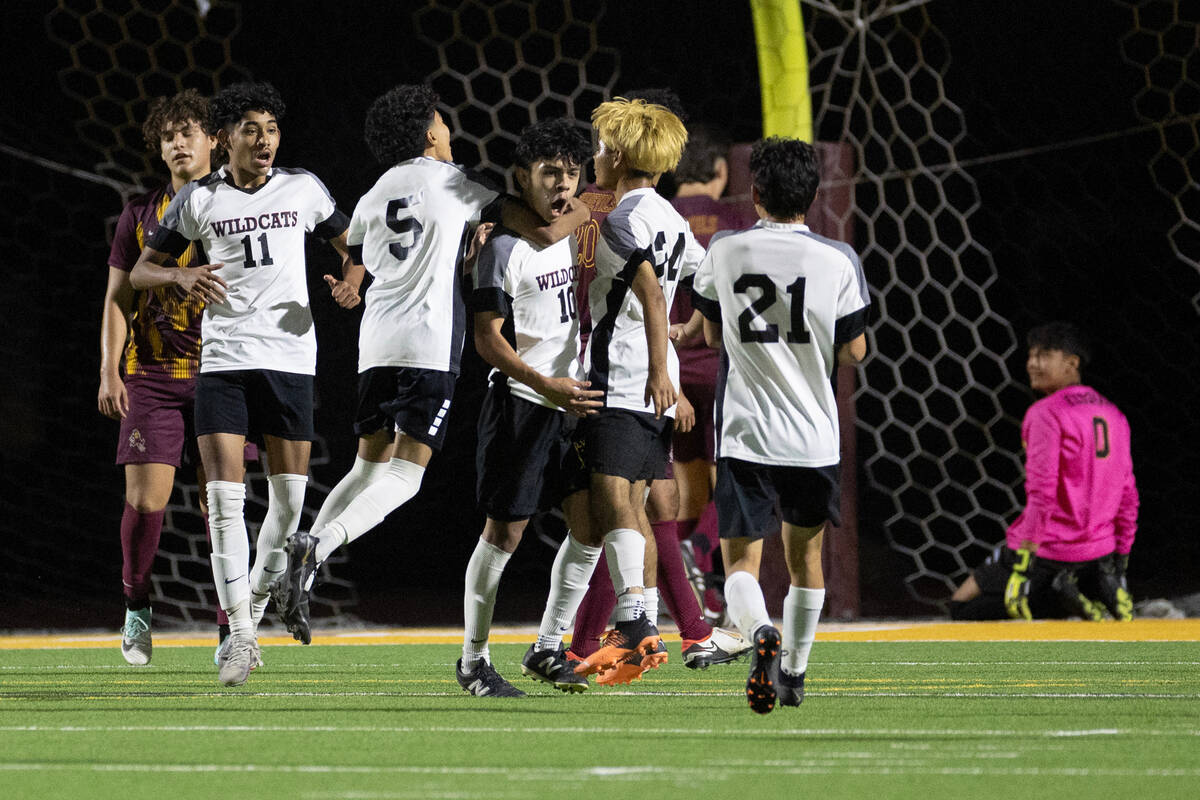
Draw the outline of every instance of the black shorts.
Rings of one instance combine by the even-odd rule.
[[[1106,592],[1100,584],[1106,571],[1111,571],[1112,556],[1108,555],[1098,559],[1082,562],[1065,562],[1035,557],[1027,573],[1029,583],[1028,601],[1032,617],[1047,619],[1063,619],[1079,615],[1079,608],[1074,596],[1076,590],[1091,599],[1102,599]],[[970,602],[972,609],[970,619],[1008,619],[1008,614],[1004,605],[1004,595],[1008,581],[1018,557],[1017,552],[1004,545],[999,545],[973,573],[981,595]],[[1074,578],[1070,585],[1064,585],[1060,576],[1066,573],[1073,574]]]
[[[674,420],[666,416],[656,419],[653,414],[619,409],[601,408],[597,414],[586,418],[579,425],[590,472],[624,478],[632,483],[643,480],[662,479],[666,477]]]
[[[358,405],[354,427],[356,435],[365,436],[385,428],[391,432],[399,431],[437,451],[441,449],[446,436],[448,415],[455,388],[456,376],[451,372],[409,367],[374,367],[359,375]]]
[[[477,472],[477,494],[480,505],[489,518],[500,521],[523,520],[559,504],[564,496],[587,487],[587,470],[573,440],[577,420],[563,412],[512,395],[507,384],[493,383],[486,394],[478,421]]]
[[[233,433],[252,438],[263,435],[296,441],[312,441],[315,437],[313,422],[313,376],[272,370],[251,369],[202,373],[197,378],[195,398],[195,432],[197,436],[216,433]]]
[[[717,460],[717,479],[714,495],[721,538],[741,538],[760,539],[778,525],[776,510],[777,504],[783,521],[801,527],[816,527],[828,521],[835,525],[840,524],[840,482],[838,465],[809,468],[760,464],[726,457]]]

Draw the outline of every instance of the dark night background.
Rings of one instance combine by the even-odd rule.
[[[1200,591],[1200,529],[1194,498],[1197,479],[1198,273],[1173,253],[1167,235],[1179,214],[1155,184],[1181,190],[1189,185],[1184,168],[1164,156],[1164,141],[1196,166],[1197,84],[1181,82],[1173,110],[1144,88],[1144,73],[1121,57],[1123,47],[1155,47],[1134,35],[1133,11],[1123,3],[1086,0],[1055,2],[943,2],[910,13],[941,31],[932,44],[949,50],[945,95],[963,111],[968,136],[955,150],[978,185],[981,208],[970,217],[971,237],[990,251],[999,275],[987,293],[992,310],[1016,332],[1018,347],[1005,357],[1009,372],[1024,385],[1024,331],[1049,318],[1072,318],[1094,335],[1098,353],[1088,380],[1123,409],[1131,420],[1143,515],[1130,573],[1136,598]],[[98,158],[78,124],[85,105],[66,91],[75,79],[67,49],[47,35],[53,3],[22,3],[5,10],[6,85],[0,129],[1,244],[10,285],[0,301],[0,419],[3,511],[0,515],[0,627],[116,627],[121,612],[118,531],[123,481],[111,458],[117,426],[96,413],[98,334],[110,224],[122,205],[116,192],[10,155],[8,148],[93,172]],[[437,52],[417,36],[406,4],[257,2],[241,8],[239,30],[228,40],[230,66],[186,82],[204,90],[248,77],[274,82],[288,103],[278,165],[307,167],[323,179],[346,213],[379,174],[360,136],[364,112],[373,98],[396,83],[421,81],[438,67]],[[486,371],[471,352],[456,397],[446,449],[433,463],[420,495],[355,544],[339,573],[357,584],[359,617],[382,624],[461,623],[461,576],[483,520],[474,507],[474,423]],[[604,4],[596,41],[620,52],[613,90],[666,85],[676,88],[692,119],[720,121],[742,142],[762,135],[753,32],[748,3],[656,3],[572,3],[588,19]],[[355,449],[350,427],[355,392],[357,315],[336,310],[318,277],[336,263],[331,251],[310,247],[310,271],[319,341],[317,430],[325,436],[330,461],[313,472],[330,486],[349,468]],[[937,612],[912,598],[903,581],[910,567],[883,531],[887,498],[860,478],[860,557],[863,615],[888,616]],[[552,550],[529,536],[508,568],[496,610],[497,622],[534,620],[540,612]],[[1192,221],[1200,217],[1194,178],[1179,200]],[[1002,397],[1006,413],[1019,421],[1031,395]],[[1179,247],[1196,260],[1200,233],[1181,231]],[[1144,124],[1173,114],[1191,121],[1156,129]],[[568,111],[585,120],[596,99],[588,96]],[[1013,450],[1021,446],[1014,428],[995,435]],[[1001,541],[1002,529],[973,531],[983,542]],[[456,142],[456,156],[471,165],[479,155]],[[860,458],[868,457],[874,440],[859,434]],[[1195,17],[1174,35],[1195,36]],[[1200,75],[1194,46],[1187,68]],[[490,123],[465,117],[463,128]]]

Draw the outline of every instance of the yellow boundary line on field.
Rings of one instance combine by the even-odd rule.
[[[1200,619],[1167,620],[1159,619],[1140,619],[1129,623],[1052,621],[964,622],[932,621],[833,623],[822,624],[817,636],[818,641],[859,642],[938,642],[1057,641],[1141,641],[1200,642]],[[462,642],[462,630],[449,628],[389,628],[321,631],[319,626],[315,632],[315,645],[438,644],[458,644]],[[119,646],[119,632],[108,633],[0,634],[0,650],[37,649],[101,648]],[[154,636],[155,647],[215,646],[213,631],[196,632],[165,632]],[[536,636],[536,627],[494,627],[490,642],[500,644],[527,644]],[[273,646],[297,644],[288,636],[266,632],[260,639],[261,644]],[[679,641],[679,635],[671,629],[663,629],[665,641]]]

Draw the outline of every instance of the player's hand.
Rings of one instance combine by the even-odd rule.
[[[179,269],[176,278],[176,283],[185,294],[196,297],[206,303],[215,303],[225,300],[227,283],[215,272],[224,266],[223,262]]]
[[[1029,585],[1028,573],[1034,561],[1033,553],[1028,548],[1021,548],[1016,551],[1017,558],[1006,584],[1004,595],[1004,602],[1005,608],[1010,618],[1017,619],[1032,620],[1028,601]]]
[[[464,262],[464,274],[469,273],[473,267],[478,256],[494,228],[494,223],[489,222],[485,222],[478,225],[469,243],[468,250]]]
[[[660,418],[676,402],[677,392],[665,370],[656,370],[652,369],[646,383],[644,395],[644,403],[647,407],[653,404],[655,411],[655,419]]]
[[[1099,584],[1101,591],[1101,599],[1113,618],[1119,621],[1133,621],[1133,602],[1131,594],[1128,590],[1125,575],[1128,563],[1128,554],[1115,554],[1100,564]]]
[[[98,396],[98,410],[104,415],[110,418],[118,420],[123,419],[128,411],[128,394],[124,383],[119,376],[102,376]]]
[[[345,309],[351,309],[362,303],[358,288],[345,281],[338,280],[332,274],[327,274],[322,277],[330,287],[332,296],[339,306]]]
[[[682,391],[679,391],[677,398],[676,414],[674,425],[674,430],[682,433],[686,433],[693,429],[696,421],[695,409]]]
[[[568,377],[548,378],[538,391],[541,395],[557,405],[573,416],[582,417],[596,413],[602,406],[603,391],[589,389],[590,381],[578,381]]]
[[[682,323],[674,323],[670,325],[668,334],[669,340],[674,343],[678,344],[682,343],[684,336],[684,331],[685,325]]]

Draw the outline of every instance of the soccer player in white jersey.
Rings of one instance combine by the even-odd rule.
[[[725,347],[715,406],[719,470],[715,493],[726,573],[725,593],[729,614],[745,636],[754,642],[746,692],[751,709],[768,714],[778,698],[782,705],[800,705],[808,659],[824,599],[821,548],[825,520],[839,521],[839,428],[831,375],[838,364],[857,364],[866,354],[865,328],[869,296],[858,257],[849,246],[813,234],[803,222],[820,180],[813,146],[798,140],[774,137],[755,143],[750,158],[753,198],[760,220],[753,228],[714,240],[694,279],[694,305],[703,315],[704,336],[711,347]],[[781,510],[783,541],[791,585],[784,602],[783,634],[771,625],[758,579],[763,535],[774,526],[776,502]]]
[[[498,207],[501,194],[452,162],[450,131],[437,108],[439,97],[427,86],[400,85],[376,99],[367,113],[365,138],[375,158],[388,168],[357,205],[348,232],[352,252],[365,263],[374,280],[367,291],[359,338],[359,386],[355,430],[360,439],[354,466],[327,497],[310,533],[299,532],[287,542],[288,572],[271,586],[282,620],[296,639],[306,644],[312,641],[307,599],[317,567],[338,547],[357,539],[418,493],[428,461],[444,440],[465,329],[465,311],[459,287],[469,232]],[[564,237],[588,215],[580,203],[569,203],[547,232],[530,230],[532,213],[504,202],[504,221],[547,243]]]
[[[607,634],[601,647],[575,668],[582,675],[604,672],[641,655],[641,662],[619,680],[624,683],[639,677],[644,669],[666,662],[666,653],[654,623],[645,614],[643,567],[646,538],[653,536],[644,508],[645,491],[652,481],[665,478],[678,381],[678,360],[668,342],[667,312],[679,281],[693,271],[703,254],[686,221],[653,189],[657,177],[677,164],[688,134],[679,119],[664,106],[620,98],[600,105],[592,114],[595,141],[594,166],[597,187],[614,191],[615,206],[601,225],[589,298],[592,327],[585,356],[591,388],[604,391],[604,409],[580,425],[591,476],[590,485],[593,530],[603,536],[607,561],[617,598],[614,630]]]
[[[498,226],[490,235],[476,262],[474,286],[467,305],[473,314],[476,351],[494,368],[478,422],[477,483],[479,502],[486,514],[485,527],[468,564],[465,578],[463,655],[456,667],[456,678],[464,690],[477,696],[525,696],[496,671],[489,659],[488,640],[496,592],[505,567],[532,515],[562,501],[575,539],[587,537],[586,472],[571,442],[576,418],[598,409],[600,392],[587,389],[578,359],[579,324],[575,298],[578,270],[573,236],[546,247],[537,247],[509,229]],[[525,204],[548,223],[562,216],[577,189],[581,172],[590,155],[590,144],[580,128],[564,118],[535,123],[523,131],[515,152],[515,177]],[[522,669],[569,692],[586,690],[587,679],[572,673],[560,648]],[[601,548],[576,541],[576,548],[595,564]],[[586,591],[586,576],[578,588]]]
[[[285,104],[270,83],[243,83],[230,86],[212,98],[210,111],[219,142],[230,153],[227,166],[179,190],[131,274],[131,282],[138,290],[173,284],[205,301],[200,369],[195,398],[196,434],[207,481],[214,577],[219,600],[230,621],[230,636],[220,658],[220,682],[240,686],[260,660],[255,630],[268,600],[268,582],[287,565],[282,545],[298,525],[303,503],[313,431],[313,379],[316,361],[316,341],[307,288],[304,241],[307,232],[330,242],[342,256],[344,281],[325,275],[336,301],[346,309],[357,305],[363,267],[349,256],[345,235],[347,221],[320,180],[305,170],[274,168]],[[259,532],[253,568],[249,562],[249,545],[243,511],[245,497],[243,447],[249,433],[263,436],[270,470],[268,512]],[[163,267],[168,257],[179,255],[193,241],[199,241],[212,263],[184,269]]]

